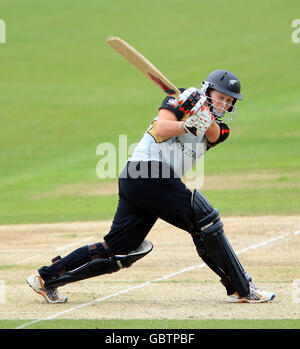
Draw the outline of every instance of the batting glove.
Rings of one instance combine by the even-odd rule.
[[[179,107],[179,110],[183,111],[186,114],[190,112],[197,104],[198,103],[199,104],[201,97],[200,90],[194,87],[190,87],[190,88],[181,93],[178,98],[173,100],[172,105],[175,108]],[[201,104],[198,108],[198,110],[201,106]],[[194,112],[196,111],[195,109]]]
[[[197,137],[203,135],[211,125],[214,119],[214,117],[210,111],[209,112],[209,108],[202,105],[201,108],[192,115],[188,117],[184,124],[184,130],[188,133],[193,135]]]

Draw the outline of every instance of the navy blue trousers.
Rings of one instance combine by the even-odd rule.
[[[134,165],[139,166],[141,163],[129,163],[120,176],[119,181],[119,200],[117,210],[112,223],[110,231],[104,238],[114,254],[126,254],[140,245],[147,235],[157,220],[159,218],[175,226],[191,233],[193,230],[193,216],[191,204],[192,193],[176,175],[171,170],[168,176],[164,178],[163,168],[159,167],[152,174],[152,178],[146,175],[144,176],[149,178],[131,178],[128,172],[128,165]],[[142,163],[147,168],[150,163]]]
[[[92,251],[89,245],[77,249],[58,261],[49,266],[43,266],[38,270],[42,278],[45,280],[58,275],[63,271],[73,270],[90,261],[92,252],[103,258],[107,258],[111,253],[116,254],[126,254],[135,249],[141,244],[146,237],[159,217],[169,223],[190,233],[193,233],[193,216],[191,204],[192,193],[167,165],[165,166],[161,163],[153,163],[147,162],[131,163],[129,162],[120,176],[119,181],[119,200],[117,209],[109,232],[104,238],[107,245],[105,246],[100,242],[96,244]],[[140,176],[133,176],[131,171],[129,171],[129,166],[133,166],[134,169],[138,169]]]

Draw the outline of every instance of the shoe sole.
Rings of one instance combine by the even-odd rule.
[[[39,289],[41,288],[43,288],[43,284],[41,282],[40,278],[37,276],[36,276],[33,278],[37,277],[38,279],[38,281],[40,284],[40,288],[37,289],[34,284],[34,279],[32,283],[30,282],[30,278],[31,277],[27,278],[27,282],[30,287],[38,294],[42,296],[43,296],[43,297],[47,303],[50,303],[46,296],[44,292],[43,293],[41,289]]]
[[[44,292],[40,289],[43,288],[43,285],[40,277],[38,276],[34,276],[38,278],[38,281],[40,285],[40,288],[36,288],[34,285],[34,281],[33,283],[30,282],[30,278],[31,277],[27,278],[27,282],[30,287],[38,294],[42,296],[44,296],[43,297],[47,303],[52,304],[62,303],[66,303],[68,299],[67,298],[63,301],[61,301],[53,302],[49,300],[45,292]]]
[[[267,299],[257,300],[246,300],[245,304],[246,303],[265,303],[271,301],[275,298],[275,295],[272,295],[271,297]]]
[[[271,297],[271,298],[255,300],[243,299],[237,299],[239,298],[233,299],[233,298],[229,300],[228,301],[228,302],[233,303],[265,303],[271,301],[275,298],[275,294],[274,293]]]

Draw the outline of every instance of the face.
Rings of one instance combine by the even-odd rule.
[[[211,90],[210,92],[210,96],[213,107],[216,111],[221,112],[219,113],[226,112],[232,105],[232,101],[233,103],[234,98],[225,94],[215,90]]]

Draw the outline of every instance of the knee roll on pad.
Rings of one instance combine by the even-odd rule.
[[[213,207],[209,202],[199,191],[195,190],[194,190],[192,198],[192,205],[194,217],[194,221],[195,231],[199,231],[203,230],[203,228],[214,223],[215,222],[220,221],[220,218],[218,210]]]
[[[151,242],[145,239],[142,244],[135,250],[132,251],[126,255],[113,255],[108,258],[94,257],[87,263],[73,270],[67,271],[56,277],[49,279],[45,281],[45,288],[56,287],[62,286],[66,284],[101,275],[105,274],[109,274],[117,271],[122,268],[126,268],[130,267],[133,263],[142,258],[152,250],[153,246]]]
[[[192,234],[194,243],[196,246],[199,256],[206,262],[208,266],[220,276],[222,280],[229,279],[235,291],[237,291],[240,296],[247,296],[249,293],[249,282],[251,278],[243,268],[241,264],[227,239],[223,229],[223,225],[218,212],[201,193],[195,190],[193,194],[193,199],[192,206],[194,211],[195,225],[195,233]]]

